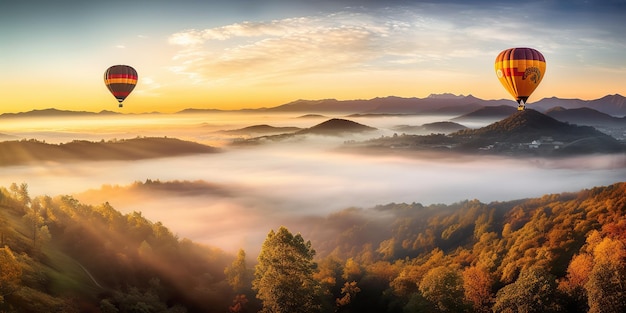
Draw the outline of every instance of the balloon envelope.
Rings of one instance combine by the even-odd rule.
[[[131,93],[137,83],[138,77],[136,70],[130,66],[126,65],[115,65],[108,68],[105,72],[104,77],[104,81],[108,89],[119,102],[119,107],[122,107],[122,103],[127,96]]]
[[[495,68],[496,74],[499,80],[505,88],[515,99],[519,104],[525,103],[529,97],[539,84],[543,78],[546,68],[546,64],[544,56],[537,50],[530,48],[511,48],[503,51],[498,55],[495,61]]]

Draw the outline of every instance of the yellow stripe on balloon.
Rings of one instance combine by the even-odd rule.
[[[137,79],[121,78],[113,78],[111,79],[105,79],[105,84],[135,84],[137,83]]]

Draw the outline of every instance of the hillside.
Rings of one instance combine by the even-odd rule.
[[[562,107],[555,107],[545,112],[545,114],[554,118],[560,121],[567,122],[572,124],[593,126],[610,127],[626,127],[626,117],[618,118],[591,108],[586,107],[570,109],[566,109]]]
[[[333,136],[339,136],[343,134],[350,133],[359,133],[373,131],[377,129],[359,123],[344,119],[333,118],[309,128],[298,131],[296,134],[311,134]]]
[[[441,133],[445,133],[445,134],[454,132],[468,128],[458,123],[446,121],[439,122],[427,123],[420,126],[400,125],[391,128],[396,131],[407,133],[422,134]]]
[[[230,130],[219,131],[219,133],[227,134],[232,135],[250,135],[248,136],[274,134],[296,132],[302,129],[298,127],[276,127],[264,124],[262,125],[255,125],[242,128],[238,129]]]
[[[509,151],[514,150],[516,144],[531,144],[526,146],[531,150],[535,149],[532,154],[555,154],[559,155],[597,153],[615,153],[624,151],[624,145],[614,138],[588,126],[579,126],[561,122],[551,117],[533,110],[528,109],[523,111],[518,111],[507,118],[479,129],[471,130],[463,130],[450,135],[461,141],[458,148],[476,148],[491,145],[501,151]],[[543,144],[551,149],[538,149]],[[524,148],[522,152],[531,152]],[[534,149],[533,142],[538,144]]]
[[[346,286],[358,287],[347,304],[355,312],[406,312],[418,307],[429,312],[469,311],[476,312],[514,312],[533,304],[538,312],[595,312],[601,306],[608,312],[623,312],[626,303],[620,302],[626,292],[626,223],[623,218],[626,213],[626,181],[612,185],[528,199],[488,203],[470,200],[449,205],[437,204],[426,206],[416,203],[392,203],[364,209],[349,208],[321,217],[302,216],[297,231],[309,240],[316,251],[316,268],[312,278],[320,287],[320,301],[331,304],[324,312],[336,312],[336,299],[343,299]],[[179,239],[162,222],[153,222],[139,212],[122,214],[109,204],[86,205],[69,196],[29,196],[27,184],[13,185],[8,188],[0,187],[0,220],[3,296],[0,309],[5,312],[227,312],[239,297],[246,311],[256,312],[261,309],[251,288],[252,272],[240,272],[240,289],[234,290],[224,269],[235,259],[216,249],[195,244],[190,239]],[[130,186],[128,190],[137,189],[158,191],[185,188],[213,189],[210,184],[194,182],[163,183],[148,181]],[[442,291],[437,294],[429,293],[432,287]]]
[[[134,160],[152,158],[176,156],[188,154],[203,153],[216,153],[219,149],[196,143],[169,138],[144,137],[122,140],[93,142],[76,140],[71,142],[59,144],[48,144],[44,142],[33,140],[5,141],[0,143],[0,148],[3,152],[0,156],[0,166],[18,165],[44,161],[60,162],[65,161],[94,161],[117,160]]]
[[[226,312],[234,293],[225,284],[224,269],[233,257],[216,249],[196,244],[188,239],[180,239],[160,222],[152,222],[139,212],[124,215],[106,203],[94,206],[82,204],[70,196],[38,196],[31,199],[26,184],[14,185],[7,189],[0,186],[0,229],[2,244],[0,255],[2,273],[0,289],[3,293],[0,308],[2,312],[135,312],[177,312]]]
[[[517,111],[517,108],[511,106],[505,105],[501,105],[499,106],[485,106],[471,112],[455,118],[452,120],[457,121],[464,121],[478,119],[500,119],[505,118],[513,114]]]
[[[103,203],[115,199],[124,198],[126,202],[124,203],[135,202],[139,203],[151,199],[165,196],[188,197],[217,195],[225,197],[232,196],[230,192],[218,184],[214,184],[203,181],[164,181],[148,179],[143,182],[135,182],[129,186],[111,185],[104,185],[100,188],[87,190],[73,195],[72,196],[84,203]]]
[[[534,110],[528,109],[521,111],[517,111],[508,117],[502,120],[481,128],[473,130],[464,130],[452,135],[464,138],[477,137],[481,140],[491,140],[497,142],[521,143],[528,142],[541,137],[550,137],[558,141],[569,142],[589,137],[609,137],[591,127],[571,125],[566,123],[561,122],[551,117]]]
[[[352,147],[371,147],[381,149],[429,150],[442,151],[453,151],[467,153],[480,153],[514,155],[519,156],[526,155],[557,156],[597,153],[617,153],[625,151],[625,146],[620,141],[589,126],[579,126],[561,122],[551,117],[534,110],[529,109],[522,111],[517,111],[506,118],[478,129],[465,129],[446,135],[432,135],[428,136],[408,135],[378,138],[358,143],[351,144]]]

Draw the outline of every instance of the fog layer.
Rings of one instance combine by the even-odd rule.
[[[80,200],[96,204],[107,201],[124,213],[140,210],[149,220],[162,222],[180,236],[233,251],[240,248],[256,251],[269,230],[285,225],[298,231],[295,221],[310,215],[323,216],[351,207],[369,208],[379,204],[417,202],[426,205],[436,203],[452,203],[468,199],[477,199],[483,202],[503,201],[583,189],[623,181],[626,177],[625,155],[598,156],[572,158],[565,160],[466,156],[453,158],[434,155],[389,155],[341,152],[333,149],[344,139],[328,139],[316,142],[314,137],[240,148],[228,148],[224,153],[124,162],[80,162],[69,164],[50,163],[27,166],[1,167],[0,186],[7,187],[13,182],[28,184],[31,195],[83,194]],[[166,181],[202,181],[216,186],[221,192],[192,193],[158,193],[130,195],[116,189],[102,190],[102,185],[125,186],[148,179]],[[210,130],[192,134],[197,137],[210,134]],[[82,193],[89,189],[95,189],[101,192]],[[287,126],[303,126],[301,121]],[[285,126],[286,122],[282,121],[274,126]]]

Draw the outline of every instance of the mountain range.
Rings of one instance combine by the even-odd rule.
[[[426,114],[459,115],[467,114],[483,107],[504,106],[517,108],[517,102],[508,99],[490,100],[479,99],[471,95],[434,94],[424,98],[407,98],[391,96],[368,99],[344,100],[331,99],[311,100],[298,100],[285,104],[269,108],[250,109],[236,110],[240,112],[282,112],[305,113],[333,113],[356,114]],[[556,107],[561,107],[565,109],[590,108],[609,115],[621,117],[626,115],[626,97],[618,94],[613,94],[595,100],[565,99],[552,97],[529,103],[527,107],[541,112],[545,112]],[[108,115],[121,113],[105,110],[99,112],[71,111],[52,109],[47,109],[16,113],[6,113],[0,114],[0,118],[23,117],[34,117],[82,115]],[[217,114],[228,111],[213,109],[206,109],[190,108],[177,112],[176,114],[210,113]],[[155,112],[144,114],[157,114]]]
[[[393,97],[375,98],[367,100],[346,100],[342,101],[334,99],[314,100],[300,100],[265,110],[279,112],[338,112],[368,114],[431,114],[460,115],[469,113],[483,107],[504,106],[516,108],[518,103],[506,99],[494,100],[483,100],[470,95],[466,96],[447,94],[431,95],[425,98],[409,98]],[[614,116],[626,116],[626,97],[616,94],[593,100],[546,98],[530,103],[526,107],[544,112],[554,107],[562,107],[566,109],[583,108],[590,108]]]

